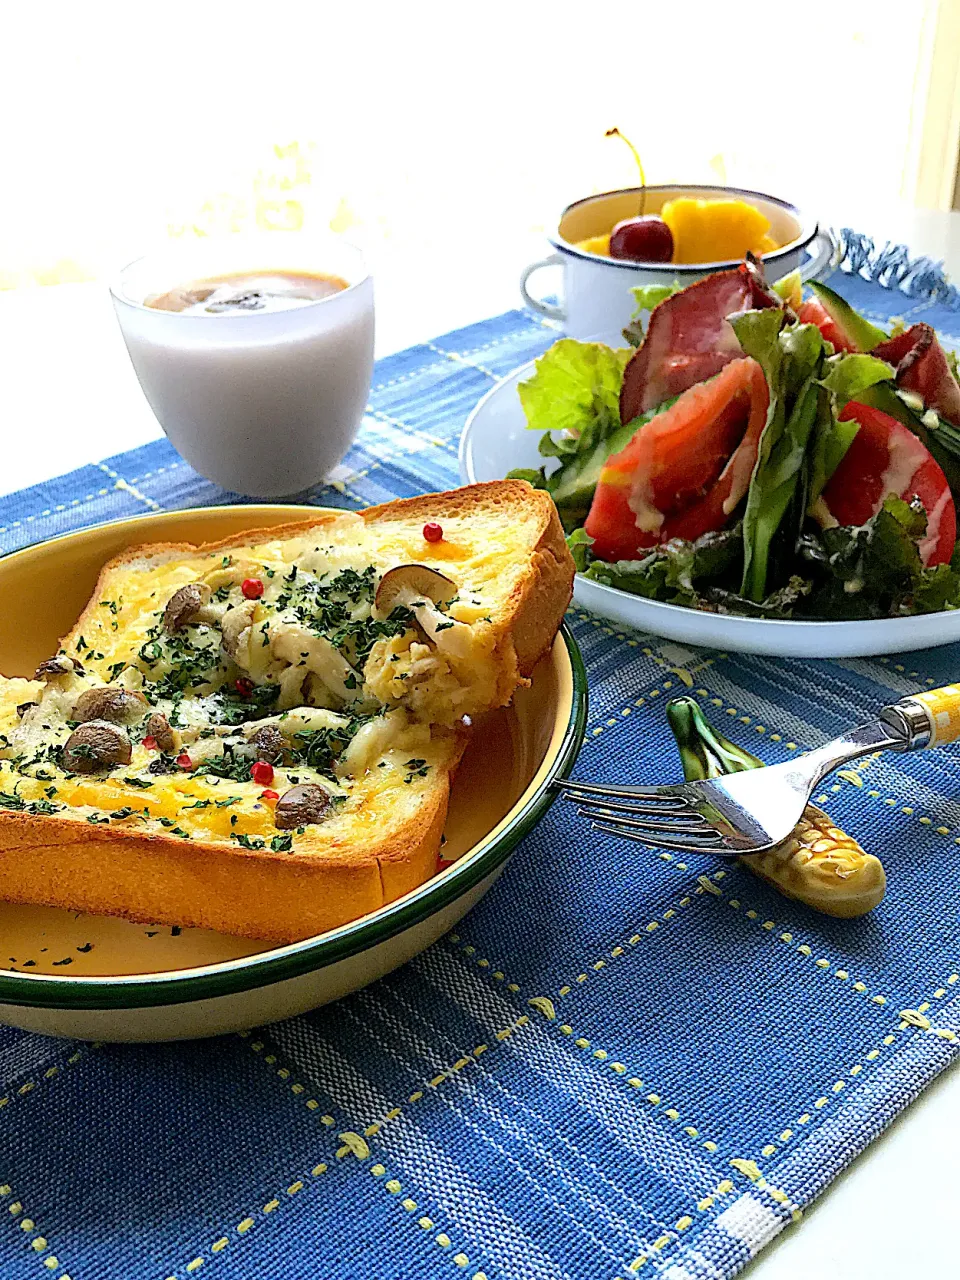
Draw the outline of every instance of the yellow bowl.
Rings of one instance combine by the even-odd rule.
[[[0,953],[11,967],[0,970],[0,1021],[43,1033],[101,1040],[164,1040],[220,1034],[291,1016],[345,995],[396,968],[447,932],[492,885],[516,845],[552,803],[552,780],[569,770],[583,739],[587,699],[585,673],[575,642],[565,628],[535,672],[531,687],[520,691],[511,706],[479,723],[454,783],[447,823],[445,853],[455,864],[407,896],[359,920],[318,937],[279,947],[193,929],[174,930],[45,907],[0,903]],[[318,513],[322,507],[250,505],[163,513],[98,526],[30,547],[0,560],[0,594],[8,605],[0,614],[0,673],[27,676],[55,649],[91,594],[102,563],[126,547],[152,541],[214,541],[248,529],[278,525]]]

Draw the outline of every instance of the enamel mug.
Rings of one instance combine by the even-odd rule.
[[[609,232],[618,221],[639,215],[642,188],[630,188],[590,196],[570,204],[562,214],[555,232],[548,237],[555,252],[525,268],[519,286],[526,306],[556,323],[570,336],[581,339],[617,332],[629,323],[635,311],[635,301],[630,291],[633,286],[677,283],[683,287],[714,272],[737,266],[736,261],[695,264],[644,264],[601,256],[578,249],[575,243]],[[771,196],[739,188],[686,185],[646,187],[643,196],[643,213],[657,214],[665,202],[680,197],[745,200],[764,214],[770,222],[770,234],[782,247],[763,255],[767,278],[771,283],[799,268],[804,281],[818,278],[830,268],[834,247],[830,234],[792,204]],[[533,275],[546,267],[562,268],[562,289],[558,304],[532,294],[527,284]]]

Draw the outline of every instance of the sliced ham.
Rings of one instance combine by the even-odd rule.
[[[652,312],[645,340],[627,364],[620,396],[621,420],[626,423],[718,373],[730,362],[743,354],[727,317],[742,310],[783,305],[781,300],[767,290],[761,274],[752,264],[744,264],[734,269],[710,275],[660,303]]]
[[[933,328],[925,323],[916,323],[904,332],[874,348],[872,354],[894,366],[898,388],[918,394],[928,409],[933,409],[945,420],[960,427],[960,386],[950,367]]]

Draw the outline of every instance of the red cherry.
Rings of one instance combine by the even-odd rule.
[[[243,596],[250,600],[260,599],[264,592],[264,584],[260,579],[254,578],[248,578],[242,582],[241,588]]]
[[[439,543],[443,538],[443,530],[440,524],[433,522],[428,522],[423,527],[422,533],[425,540],[430,543]]]
[[[262,800],[273,801],[279,799],[279,793],[271,788],[260,793],[260,797]]]
[[[158,749],[158,744],[156,738],[151,735],[143,737],[143,745],[145,749],[152,751]]]
[[[238,693],[243,697],[249,697],[252,693],[255,687],[253,681],[246,677],[239,677],[234,681],[234,686]]]
[[[668,225],[659,216],[650,215],[623,220],[615,225],[610,235],[609,253],[612,258],[631,261],[665,263],[671,261],[674,248],[673,235]]]
[[[183,752],[176,757],[176,762],[182,769],[192,769],[193,765],[192,759],[187,752]]]
[[[257,785],[266,786],[272,782],[274,778],[274,769],[270,764],[260,761],[256,761],[251,767],[250,773],[252,779]]]

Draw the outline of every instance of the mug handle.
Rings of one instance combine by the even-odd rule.
[[[548,303],[532,296],[527,288],[527,282],[533,274],[543,268],[554,265],[562,264],[564,259],[560,253],[554,253],[549,256],[527,266],[523,271],[520,278],[520,291],[526,305],[532,310],[552,320],[561,321],[566,320],[566,312],[564,306]]]
[[[803,283],[818,279],[831,264],[837,246],[829,229],[820,229],[810,247],[812,255],[800,269],[800,278]]]

